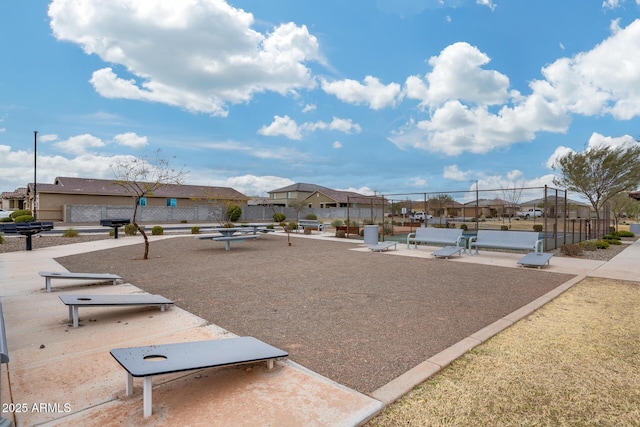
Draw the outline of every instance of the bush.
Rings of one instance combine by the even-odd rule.
[[[23,216],[18,216],[14,218],[14,222],[17,223],[21,223],[32,222],[34,221],[34,217],[31,215],[21,215]]]
[[[533,226],[533,230],[539,233],[543,231],[543,225],[541,224],[536,224],[534,225]]]
[[[10,216],[15,222],[15,218],[26,215],[32,215],[32,212],[29,210],[16,210],[10,214]]]
[[[335,228],[335,227],[339,226],[343,226],[344,225],[344,221],[340,219],[335,219],[331,222],[331,226]]]
[[[273,230],[275,228],[273,224],[268,224],[266,227],[266,229],[269,229]]]
[[[242,210],[239,206],[235,205],[231,205],[227,210],[227,217],[228,221],[233,222],[238,221],[240,218],[242,214]]]
[[[69,228],[65,230],[62,236],[65,237],[70,238],[74,238],[79,236],[79,232],[76,230],[72,228]]]
[[[619,231],[618,234],[620,237],[624,237],[631,238],[635,237],[635,235],[633,232],[624,230],[623,231]]]
[[[137,235],[138,230],[134,224],[126,224],[124,227],[125,235],[129,236],[133,236]]]
[[[183,219],[179,222],[185,224],[188,222],[186,219]]]
[[[583,241],[578,244],[584,249],[582,250],[593,251],[594,251],[598,249],[597,245],[595,240],[586,240],[588,241]]]
[[[460,230],[461,229],[465,231],[469,230],[468,229],[468,226],[465,224],[461,224],[460,226]]]
[[[273,216],[273,220],[276,222],[281,223],[286,219],[286,215],[283,213],[274,213]]]
[[[605,249],[609,248],[610,244],[607,241],[603,240],[598,240],[594,243],[596,243],[596,247],[599,249]]]
[[[0,222],[12,222],[12,221],[11,217],[2,217],[1,219],[0,217]]]
[[[508,231],[509,227],[506,225],[501,225],[501,231]]]
[[[613,240],[621,240],[621,237],[617,234],[619,233],[612,233],[602,237],[602,240],[612,241]]]
[[[572,257],[582,256],[583,252],[583,247],[579,244],[565,244],[560,247],[560,252],[565,255]]]
[[[191,227],[191,234],[200,234],[200,227],[196,226],[192,226],[194,227]]]
[[[298,225],[297,223],[292,221],[293,222],[289,222],[288,226],[289,226],[291,230],[293,230],[297,229]]]
[[[4,238],[2,234],[0,234],[0,244],[3,244],[5,242]]]
[[[151,230],[151,234],[154,235],[163,235],[164,230],[163,227],[159,226],[153,226]]]
[[[310,220],[316,220],[318,219],[316,215],[314,214],[310,214],[306,215],[305,219]]]
[[[336,233],[335,237],[340,238],[346,238],[346,234],[345,231],[341,230],[340,231],[336,231]]]

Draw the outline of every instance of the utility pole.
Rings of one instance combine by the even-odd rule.
[[[33,207],[33,215],[34,221],[37,221],[37,204],[36,206],[37,200],[37,137],[38,131],[34,131],[34,184]]]

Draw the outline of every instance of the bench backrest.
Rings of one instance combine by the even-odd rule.
[[[0,222],[0,232],[5,233],[17,233],[17,227],[15,223],[1,224]]]
[[[9,361],[8,348],[7,348],[5,328],[2,310],[2,305],[0,302],[0,363],[8,363]]]
[[[539,235],[537,232],[519,231],[509,231],[487,230],[478,230],[476,242],[484,243],[517,245],[528,248],[533,248],[539,239]]]
[[[416,229],[415,238],[427,240],[431,239],[435,241],[448,241],[455,244],[459,237],[462,236],[463,230],[461,229],[448,229],[444,228],[424,227],[420,227]]]

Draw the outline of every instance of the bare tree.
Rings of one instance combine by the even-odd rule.
[[[517,209],[520,204],[521,199],[523,190],[523,186],[512,185],[514,186],[501,187],[501,191],[503,200],[507,202],[507,206],[509,222],[511,222],[511,218]]]
[[[160,150],[156,150],[155,155],[154,164],[149,163],[146,158],[142,158],[128,157],[111,166],[116,177],[115,184],[123,188],[133,199],[134,208],[131,221],[144,238],[144,255],[143,259],[148,260],[149,244],[148,237],[143,228],[137,223],[137,213],[141,198],[145,197],[152,196],[154,192],[165,185],[176,184],[182,184],[186,173],[183,169],[177,170],[171,168],[168,161],[160,157]]]

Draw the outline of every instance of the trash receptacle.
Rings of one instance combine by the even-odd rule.
[[[376,225],[365,225],[364,228],[364,244],[370,246],[379,244],[378,243],[378,226]]]

